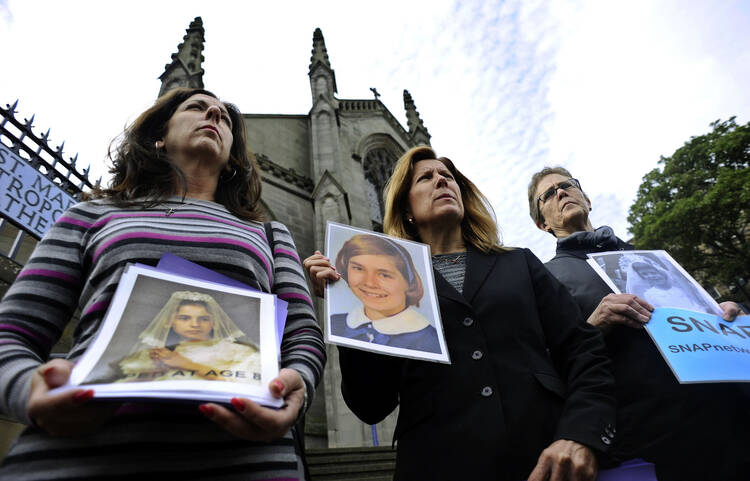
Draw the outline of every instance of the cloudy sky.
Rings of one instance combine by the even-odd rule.
[[[613,2],[606,1],[472,0],[299,2],[221,1],[69,1],[0,0],[0,104],[19,100],[19,117],[36,116],[37,133],[50,128],[54,146],[65,140],[67,156],[80,153],[79,164],[91,164],[94,178],[107,173],[104,161],[109,141],[154,100],[160,85],[158,78],[194,16],[202,16],[206,31],[204,84],[248,113],[307,113],[312,105],[307,74],[314,28],[322,28],[341,98],[371,98],[370,87],[377,87],[386,106],[406,125],[401,90],[409,89],[439,154],[449,156],[491,198],[506,244],[531,247],[542,260],[551,258],[555,239],[535,228],[527,214],[526,188],[530,174],[546,165],[564,165],[578,177],[593,203],[593,225],[610,224],[619,236],[628,238],[626,215],[642,177],[691,136],[708,132],[710,121],[735,115],[743,123],[750,121],[750,49],[750,2],[726,0],[715,2],[680,0]]]

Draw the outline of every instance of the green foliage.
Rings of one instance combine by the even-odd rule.
[[[688,271],[705,285],[727,284],[739,277],[750,279],[750,124],[737,125],[733,117],[723,123],[719,120],[711,124],[712,131],[702,136],[693,137],[669,157],[660,157],[660,166],[645,175],[628,218],[636,247],[642,249],[665,249]]]

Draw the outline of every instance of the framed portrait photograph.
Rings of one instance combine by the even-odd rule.
[[[615,293],[627,293],[639,296],[656,308],[665,307],[682,309],[721,316],[722,311],[718,304],[665,250],[634,250],[632,251],[618,251],[588,254],[588,262]]]
[[[124,272],[97,336],[73,370],[69,384],[62,388],[83,387],[94,389],[97,398],[155,398],[226,402],[236,396],[248,397],[264,405],[279,407],[283,401],[273,397],[268,390],[268,383],[278,375],[278,348],[274,295],[210,282],[165,272],[146,266],[129,265]]]
[[[326,254],[342,278],[336,282],[329,282],[326,291],[326,342],[389,355],[446,363],[450,363],[437,300],[429,247],[422,244],[340,224],[328,222],[326,233]]]

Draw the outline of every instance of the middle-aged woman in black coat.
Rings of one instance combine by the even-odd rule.
[[[613,382],[601,334],[583,322],[578,307],[562,285],[554,279],[529,250],[502,248],[485,196],[446,158],[438,158],[430,147],[416,147],[400,158],[386,189],[385,233],[430,244],[439,301],[451,365],[386,356],[339,347],[343,396],[350,409],[365,423],[376,424],[400,405],[395,437],[398,443],[395,480],[450,480],[465,479],[594,480],[597,470],[596,454],[606,451],[614,436]],[[318,253],[303,261],[320,296],[325,283],[340,278],[326,258]]]

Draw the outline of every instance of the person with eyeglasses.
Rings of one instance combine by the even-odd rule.
[[[617,462],[640,457],[654,464],[658,480],[731,480],[748,479],[746,445],[747,408],[740,409],[742,398],[736,386],[715,384],[699,385],[680,385],[643,327],[650,319],[653,308],[647,301],[633,294],[615,294],[586,262],[588,253],[622,250],[633,250],[633,246],[617,237],[609,226],[594,228],[590,216],[593,205],[579,183],[564,167],[546,167],[532,175],[528,188],[529,214],[538,228],[553,235],[557,241],[556,255],[544,265],[572,294],[588,323],[602,330],[612,360],[616,384],[617,416],[617,431],[612,453]],[[742,311],[736,303],[722,303],[725,319],[730,320]]]

